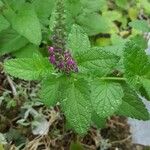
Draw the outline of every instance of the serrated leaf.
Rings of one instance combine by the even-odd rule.
[[[120,36],[116,34],[112,34],[111,36],[111,40],[112,44],[111,46],[107,46],[103,48],[108,52],[112,53],[120,57],[121,59],[122,60],[125,43],[128,41],[125,39],[124,39]]]
[[[41,33],[41,28],[39,20],[32,6],[30,5],[25,5],[23,6],[19,9],[17,14],[14,17],[14,18],[12,22],[12,27],[21,35],[25,37],[32,43],[38,45],[41,43],[42,36]]]
[[[12,55],[18,58],[31,58],[36,54],[40,55],[39,47],[36,45],[29,43],[31,44],[28,44],[24,47],[14,52],[13,53]]]
[[[139,97],[135,92],[136,91],[134,91],[127,86],[123,86],[124,91],[124,95],[122,103],[119,108],[117,114],[122,115],[124,116],[133,118],[141,120],[147,120],[149,119],[149,115],[148,111],[142,101]]]
[[[143,32],[150,32],[150,26],[149,26],[147,21],[143,20],[135,20],[131,22],[130,21],[129,26],[131,26],[131,27]]]
[[[71,34],[70,32],[68,39],[67,46],[75,55],[77,52],[83,52],[89,50],[91,46],[90,47],[90,42],[87,35],[86,34],[81,27],[77,25],[73,25],[71,30]]]
[[[97,47],[93,47],[88,51],[78,53],[78,55],[76,57],[77,62],[79,69],[80,72],[83,73],[92,73],[96,75],[103,76],[104,76],[109,73],[114,69],[116,65],[119,61],[119,57],[116,56],[116,55],[109,53],[111,52],[106,52],[105,49]]]
[[[142,76],[144,76],[148,71],[149,69],[150,71],[150,64],[148,60],[148,57],[143,49],[132,40],[128,42],[127,41],[124,51],[124,63],[125,71],[125,75],[127,78],[129,82],[132,86],[136,86],[137,85],[139,81],[139,77]]]
[[[143,86],[142,85],[139,89],[139,91],[140,95],[146,99],[146,100],[150,100],[150,97],[147,92]],[[141,81],[141,83],[142,83],[142,82]]]
[[[65,81],[70,83],[67,83],[66,87],[64,87],[63,99],[61,102],[61,104],[67,120],[70,125],[77,133],[81,134],[85,134],[87,131],[90,125],[91,121],[91,111],[90,96],[89,87],[87,83],[84,79],[69,79],[72,81]]]
[[[98,115],[96,114],[98,113],[93,112],[92,115],[92,120],[95,126],[96,125],[98,128],[102,128],[106,127],[107,118],[103,118]]]
[[[124,44],[123,43],[121,44],[109,46],[106,46],[102,48],[107,52],[109,52],[115,55],[116,55],[121,58],[123,56]]]
[[[47,78],[43,81],[41,87],[42,85],[42,88],[40,92],[40,96],[43,103],[48,106],[54,106],[58,100],[60,92],[60,88],[59,90],[61,82],[61,78],[59,77],[53,76],[51,76]]]
[[[25,46],[28,42],[28,40],[27,40],[23,37],[21,36],[15,31],[11,29],[7,29],[9,30],[5,30],[1,32],[0,37],[1,41],[0,39],[0,55],[1,55],[11,52],[15,51]]]
[[[142,36],[144,35],[137,35],[130,40],[134,41],[134,43],[138,45],[141,49],[145,50],[147,47],[147,40]]]
[[[15,77],[17,77],[21,79],[28,80],[39,80],[51,74],[52,70],[52,66],[50,64],[48,60],[48,58],[46,58],[39,56],[35,56],[37,57],[29,58],[24,58],[12,59],[5,61],[4,66],[5,71],[11,75]]]
[[[91,93],[92,100],[92,104],[95,111],[101,118],[105,118],[113,114],[118,108],[121,105],[123,96],[124,96],[122,88],[120,84],[118,83],[104,81],[100,81],[100,79],[96,79],[98,80],[93,81],[91,85],[92,87],[92,95]]]
[[[0,16],[0,32],[3,30],[7,29],[9,26],[10,25],[8,21],[1,15]]]
[[[149,97],[150,97],[150,79],[141,78],[141,82],[143,85],[143,86],[145,89]]]

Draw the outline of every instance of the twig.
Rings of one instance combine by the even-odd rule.
[[[17,92],[15,87],[11,78],[7,75],[7,80],[12,90],[13,96],[16,97],[17,97]]]
[[[87,145],[83,143],[81,143],[84,148],[91,150],[95,150],[96,149],[92,146]]]
[[[124,127],[125,127],[125,124],[121,123],[122,122],[117,122],[111,119],[110,118],[110,122],[119,126]]]
[[[125,142],[129,140],[130,138],[131,140],[131,135],[130,135],[126,138],[121,140],[110,142],[111,145],[124,143]]]

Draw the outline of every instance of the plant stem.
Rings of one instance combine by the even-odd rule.
[[[122,81],[126,81],[126,78],[120,77],[103,77],[99,79],[104,80],[111,80]]]

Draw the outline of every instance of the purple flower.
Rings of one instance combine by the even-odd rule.
[[[65,51],[64,54],[65,59],[72,57],[71,56],[71,55],[69,51]]]
[[[57,63],[56,62],[55,56],[53,55],[52,54],[49,58],[50,62],[53,64]]]
[[[49,61],[50,59],[50,61],[55,67],[57,69],[60,71],[64,72],[68,74],[71,72],[78,72],[78,68],[76,63],[71,55],[72,54],[68,51],[63,51],[62,49],[53,47],[49,47],[48,50],[50,54]]]
[[[68,59],[67,61],[67,65],[70,66],[74,65],[75,63],[72,59]]]
[[[54,47],[49,47],[48,50],[50,54],[53,54],[54,52]]]
[[[61,60],[58,64],[58,66],[56,66],[60,69],[63,69],[65,66],[64,62],[62,61]]]

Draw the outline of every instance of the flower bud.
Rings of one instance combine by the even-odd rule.
[[[49,58],[50,62],[53,64],[57,63],[56,62],[55,56],[53,55],[52,54]]]
[[[54,47],[49,47],[48,50],[50,54],[53,54],[54,52]]]

